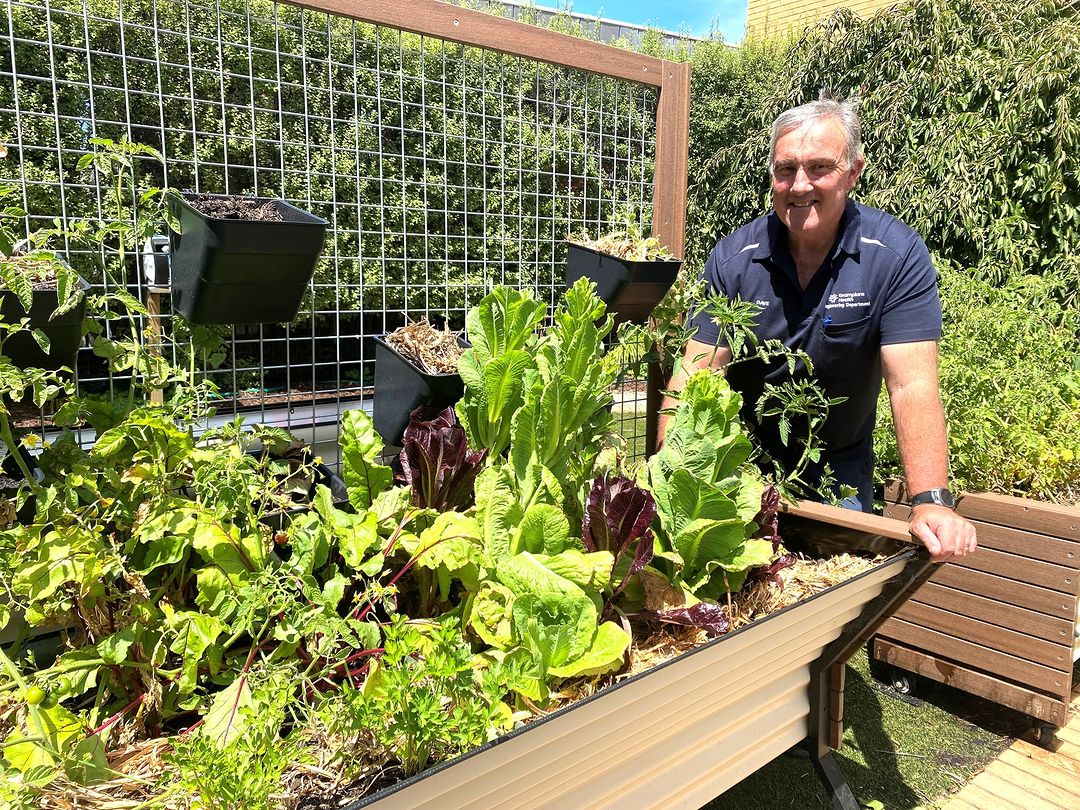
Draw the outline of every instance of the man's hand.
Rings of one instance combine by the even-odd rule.
[[[976,532],[972,524],[949,508],[935,504],[925,504],[914,507],[909,529],[911,533],[924,544],[936,562],[945,562],[951,559],[962,557],[975,551],[977,547]]]

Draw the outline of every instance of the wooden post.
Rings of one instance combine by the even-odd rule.
[[[150,286],[147,293],[147,307],[148,313],[146,325],[144,330],[146,351],[150,355],[160,358],[162,347],[162,298],[169,290]],[[151,403],[155,405],[164,405],[164,390],[156,389],[151,392]]]
[[[665,63],[657,114],[653,203],[653,234],[677,256],[684,258],[685,238],[690,109],[690,63]]]
[[[665,62],[657,114],[656,157],[653,199],[653,234],[676,255],[684,259],[690,110],[690,64]],[[658,424],[663,390],[666,385],[666,370],[661,368],[659,363],[650,363],[648,369],[646,399],[646,451],[649,456],[655,451],[658,437]]]

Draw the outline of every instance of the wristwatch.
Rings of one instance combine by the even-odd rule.
[[[956,499],[948,488],[935,488],[916,494],[909,500],[912,507],[920,505],[933,503],[951,509],[955,509],[956,505]]]

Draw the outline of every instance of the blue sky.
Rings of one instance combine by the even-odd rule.
[[[738,42],[742,39],[746,22],[747,0],[643,0],[546,0],[537,0],[537,6],[570,8],[575,12],[600,16],[610,19],[644,25],[654,25],[666,30],[679,31],[685,27],[694,35],[707,36],[712,28],[721,31],[726,42]]]

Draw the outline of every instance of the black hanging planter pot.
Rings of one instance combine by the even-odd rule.
[[[625,260],[572,242],[567,242],[566,282],[567,288],[584,276],[596,283],[598,296],[607,304],[609,312],[614,316],[616,325],[625,322],[644,323],[674,282],[682,263],[679,259],[644,261]]]
[[[280,200],[254,197],[237,198],[258,205],[271,204],[281,216],[281,221],[230,219],[206,216],[191,203],[200,199],[229,199],[229,195],[200,195],[184,193],[170,198],[169,204],[172,214],[179,220],[181,233],[171,232],[171,280],[173,308],[191,322],[202,324],[288,323],[295,319],[324,243],[328,222]]]
[[[0,319],[7,323],[17,323],[23,318],[29,318],[29,328],[41,330],[50,340],[49,353],[44,352],[28,331],[13,335],[5,344],[3,352],[12,364],[20,368],[39,368],[54,371],[62,367],[74,368],[77,354],[83,335],[83,325],[86,315],[86,294],[91,285],[80,276],[77,283],[83,294],[77,304],[70,310],[50,320],[50,316],[58,307],[58,295],[56,287],[33,290],[33,302],[29,312],[24,311],[15,293],[7,289],[0,291],[3,300],[0,304]]]
[[[452,406],[464,395],[464,384],[458,373],[426,373],[388,344],[384,337],[376,337],[373,426],[388,446],[399,446],[413,410],[423,405],[439,410]]]

